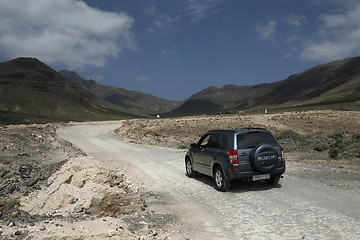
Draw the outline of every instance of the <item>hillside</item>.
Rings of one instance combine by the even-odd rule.
[[[170,111],[175,108],[179,106],[182,102],[171,101],[148,94],[143,93],[136,91],[129,91],[125,89],[117,87],[111,86],[106,86],[99,83],[93,80],[86,80],[81,77],[75,72],[66,70],[59,71],[59,73],[71,81],[75,83],[89,91],[99,97],[111,103],[139,113],[146,114],[157,114]]]
[[[278,82],[273,83],[248,86],[227,85],[221,88],[212,86],[195,94],[188,99],[180,106],[165,115],[170,116],[197,115],[195,114],[212,113],[230,111],[251,110],[264,108],[273,109],[308,108],[315,106],[322,108],[326,108],[331,105],[336,104],[341,104],[340,108],[349,103],[353,103],[360,100],[360,57],[336,61],[317,66],[298,74],[293,75],[286,79]]]
[[[78,121],[120,119],[126,119],[140,116],[139,115],[109,103],[99,98],[73,83],[69,81],[54,70],[38,60],[33,58],[19,58],[6,62],[0,63],[0,124],[7,124],[37,122],[37,123],[61,121]]]

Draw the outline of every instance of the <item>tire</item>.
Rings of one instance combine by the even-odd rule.
[[[271,185],[275,185],[278,184],[279,180],[280,180],[281,176],[274,176],[270,177],[270,179],[267,179],[265,180],[267,184]]]
[[[260,144],[255,147],[252,151],[250,157],[251,162],[252,166],[260,172],[265,173],[270,173],[275,169],[278,162],[278,154],[275,148],[272,146],[268,144]]]
[[[214,171],[214,176],[213,174],[215,186],[216,190],[224,192],[228,191],[230,188],[230,181],[228,181],[226,180],[223,172],[221,168],[222,167],[216,167]]]
[[[187,158],[185,162],[185,166],[186,174],[188,177],[192,178],[196,177],[197,173],[194,171],[193,170],[192,164],[190,159]]]

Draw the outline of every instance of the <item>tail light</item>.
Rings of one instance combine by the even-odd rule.
[[[281,157],[284,161],[285,159],[284,154],[284,150],[282,146],[280,146]]]
[[[231,164],[232,164],[232,168],[234,169],[238,169],[238,162],[239,164],[238,157],[238,151],[236,150],[228,150],[228,159]]]

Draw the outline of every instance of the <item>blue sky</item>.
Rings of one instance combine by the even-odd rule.
[[[360,1],[354,0],[156,0],[87,0],[83,1],[69,0],[0,0],[0,60],[4,61],[23,56],[37,58],[57,70],[67,69],[75,71],[86,79],[93,79],[103,84],[139,91],[172,100],[183,100],[203,89],[213,85],[219,87],[229,84],[244,85],[251,85],[282,80],[293,74],[298,73],[318,64],[360,55]]]

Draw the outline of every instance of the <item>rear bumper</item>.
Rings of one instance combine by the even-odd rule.
[[[230,170],[228,176],[227,175],[227,180],[231,181],[231,180],[247,178],[250,178],[255,175],[263,174],[265,174],[258,171],[244,171],[234,170]],[[270,172],[271,177],[272,176],[276,176],[281,175],[285,172],[285,164],[283,167],[277,168],[276,168]]]

